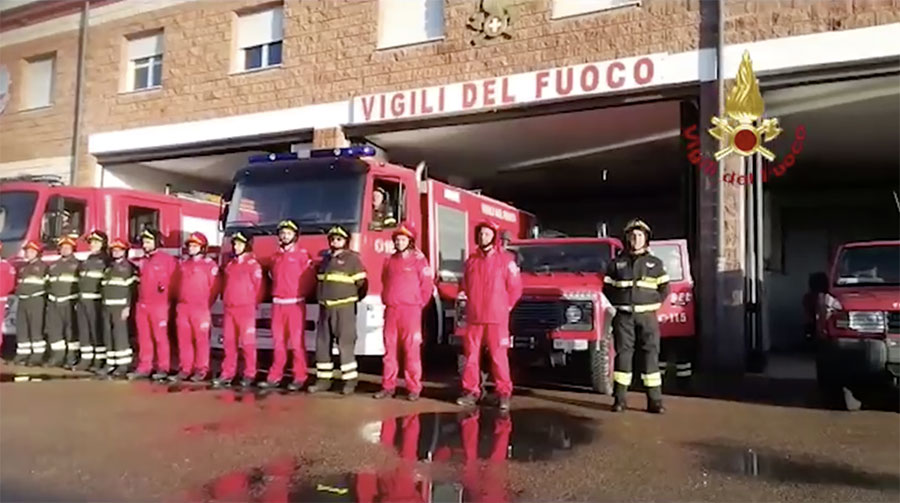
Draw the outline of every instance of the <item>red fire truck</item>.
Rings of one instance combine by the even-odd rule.
[[[473,229],[479,221],[492,221],[515,236],[523,236],[532,224],[533,216],[509,205],[426,177],[424,163],[413,169],[375,159],[374,147],[355,146],[341,149],[312,151],[307,159],[293,154],[274,154],[251,157],[247,166],[236,173],[232,188],[227,195],[222,218],[226,236],[238,230],[254,234],[253,251],[264,267],[268,266],[277,247],[276,226],[281,219],[294,219],[301,228],[299,243],[318,261],[327,249],[326,230],[337,223],[351,232],[350,248],[360,253],[369,277],[369,294],[360,301],[357,320],[358,339],[356,355],[383,355],[384,306],[381,301],[381,273],[385,260],[394,251],[391,236],[398,222],[413,222],[418,230],[417,245],[428,258],[437,278],[434,300],[427,309],[424,318],[426,344],[443,341],[444,326],[452,327],[452,312],[465,259],[474,244]],[[272,349],[270,326],[271,310],[270,296],[267,292],[258,312],[257,329],[258,349]],[[304,347],[314,351],[318,306],[308,305]],[[377,221],[372,203],[375,190],[386,194],[385,203],[395,222]],[[221,348],[222,305],[220,301],[213,308],[213,348]],[[231,250],[226,242],[222,252]]]
[[[220,242],[218,228],[219,203],[213,196],[202,194],[186,194],[166,195],[126,189],[118,189],[65,186],[54,176],[0,180],[0,239],[3,243],[2,255],[14,262],[23,259],[22,245],[29,240],[39,240],[45,247],[44,260],[51,261],[57,259],[55,240],[64,233],[76,233],[82,237],[94,229],[104,230],[110,237],[124,237],[136,244],[137,237],[144,228],[158,229],[162,235],[162,246],[171,253],[178,254],[185,238],[190,232],[201,231],[209,237],[211,244],[217,247]],[[3,326],[3,334],[15,332],[15,305],[10,305]],[[79,239],[76,256],[83,258],[88,254],[88,244]],[[140,253],[140,249],[131,251],[132,256]],[[16,300],[11,296],[11,304]]]
[[[607,264],[622,248],[622,243],[616,238],[580,238],[557,237],[513,241],[508,249],[515,253],[522,272],[523,296],[512,311],[510,319],[511,346],[517,361],[526,364],[537,362],[555,367],[573,365],[578,374],[589,375],[592,388],[597,393],[611,394],[614,351],[611,329],[612,307],[602,293],[604,272]],[[671,280],[669,296],[658,313],[662,339],[663,359],[670,355],[680,362],[689,361],[695,332],[693,297],[693,281],[690,275],[686,240],[651,240],[650,251],[663,260]],[[465,299],[457,301],[454,345],[460,346],[465,324]]]

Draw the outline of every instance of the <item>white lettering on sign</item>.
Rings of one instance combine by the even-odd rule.
[[[392,240],[381,238],[377,238],[374,243],[374,248],[376,253],[383,254],[393,254],[395,250],[394,245]]]
[[[658,319],[659,323],[687,323],[687,317],[684,312],[675,313],[659,314]]]
[[[449,200],[458,203],[461,201],[459,192],[447,189],[444,189],[444,197]]]
[[[664,81],[660,71],[666,53],[657,53],[643,56],[543,70],[475,81],[451,83],[447,85],[354,97],[351,123],[360,123],[411,118],[498,108],[528,103],[607,93],[657,85]]]
[[[515,212],[491,206],[485,203],[482,203],[481,210],[484,215],[491,216],[513,223],[517,221]]]

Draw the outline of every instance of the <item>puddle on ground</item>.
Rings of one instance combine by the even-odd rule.
[[[59,380],[90,380],[94,377],[90,375],[51,374],[41,373],[5,373],[0,373],[0,383],[13,383],[36,382]]]
[[[700,443],[692,445],[703,453],[705,467],[713,471],[768,480],[781,483],[833,485],[883,490],[900,491],[900,476],[894,473],[879,473],[866,471],[848,464],[819,460],[807,455],[795,455],[771,450],[716,444]]]
[[[487,408],[458,413],[424,413],[394,418],[363,426],[364,439],[390,449],[397,457],[395,466],[389,469],[362,470],[352,473],[313,476],[309,472],[315,463],[294,458],[281,458],[268,464],[221,475],[198,489],[184,493],[179,501],[202,502],[244,502],[257,501],[293,503],[332,501],[362,502],[427,501],[433,502],[508,501],[516,498],[509,486],[508,470],[510,462],[529,462],[555,459],[566,454],[576,446],[594,441],[596,421],[549,409],[524,409],[505,413]],[[222,425],[212,423],[196,427],[197,431],[217,431]],[[440,465],[451,469],[432,470]]]

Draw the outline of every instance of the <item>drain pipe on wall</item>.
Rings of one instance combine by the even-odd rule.
[[[85,66],[89,21],[90,0],[83,0],[80,23],[80,33],[77,62],[76,90],[74,116],[71,151],[70,174],[70,185],[74,185],[76,181],[76,175],[81,153],[81,127],[84,105],[84,92]]]

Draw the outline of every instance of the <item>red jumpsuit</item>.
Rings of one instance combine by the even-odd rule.
[[[478,458],[479,423],[480,413],[476,410],[472,415],[468,416],[460,422],[462,441],[464,454],[463,485],[469,496],[465,501],[482,502],[502,502],[509,501],[507,456],[512,430],[512,423],[509,416],[500,415],[494,420],[492,438],[493,442],[483,471]]]
[[[467,298],[466,311],[466,328],[463,344],[466,361],[462,377],[462,388],[468,394],[480,396],[480,358],[482,345],[486,342],[490,356],[497,393],[502,397],[511,397],[513,387],[510,376],[508,359],[509,337],[509,313],[522,294],[522,285],[518,267],[512,254],[493,247],[486,253],[480,248],[469,256],[466,262],[461,287]]]
[[[274,256],[271,270],[272,284],[272,301],[271,328],[274,347],[272,364],[268,374],[267,381],[274,384],[281,381],[287,358],[287,349],[292,350],[294,382],[302,383],[306,380],[307,372],[306,354],[304,341],[306,314],[305,298],[313,283],[315,271],[310,267],[312,262],[307,251],[294,243],[286,248],[280,247]]]
[[[262,282],[262,268],[252,254],[245,253],[230,260],[224,270],[224,290],[223,294],[224,312],[223,343],[225,352],[220,379],[229,380],[234,377],[237,366],[237,349],[239,345],[245,361],[244,377],[251,379],[255,378],[256,372],[256,314]]]
[[[16,283],[15,278],[16,273],[14,267],[6,260],[0,259],[0,331],[2,331],[3,320],[5,319],[5,313],[8,295],[14,291]],[[2,349],[3,338],[0,332],[0,349]]]
[[[415,468],[417,463],[420,429],[420,422],[418,414],[408,416],[388,419],[382,422],[381,437],[381,443],[384,447],[396,450],[400,457],[400,462],[394,469],[377,474],[379,500],[394,503],[419,503],[428,501],[425,484],[417,480]],[[400,422],[401,434],[400,445],[395,444],[396,428]]]
[[[421,362],[422,326],[422,311],[431,299],[434,287],[432,271],[426,258],[419,250],[409,249],[403,252],[396,252],[387,260],[383,270],[383,285],[382,300],[386,307],[385,311],[383,373],[382,389],[393,391],[397,385],[398,367],[398,339],[402,345],[405,358],[404,373],[407,388],[410,393],[420,394],[422,389],[422,366]]]
[[[199,374],[207,374],[209,370],[209,359],[210,305],[217,295],[217,283],[218,267],[213,259],[198,255],[187,258],[180,263],[178,274],[178,303],[176,307],[176,324],[179,348],[180,373],[188,375],[195,371]]]
[[[137,373],[148,373],[153,370],[154,346],[156,358],[156,371],[166,373],[170,372],[170,352],[168,334],[168,322],[173,278],[177,268],[177,260],[172,255],[156,250],[137,262],[140,274],[135,320],[138,338],[139,351]]]

